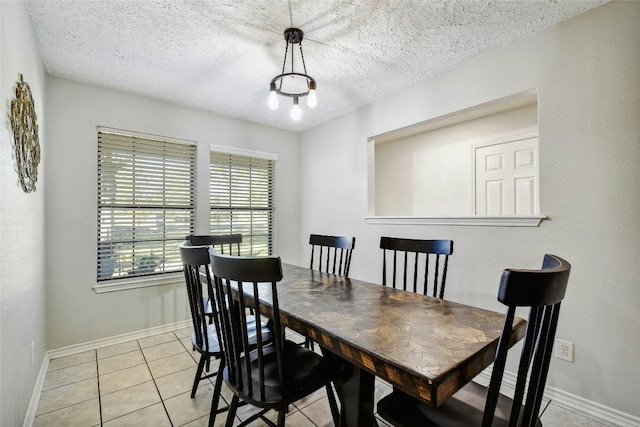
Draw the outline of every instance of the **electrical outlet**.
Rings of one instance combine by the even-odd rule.
[[[574,344],[575,343],[559,339],[555,339],[555,357],[570,362],[574,362]]]

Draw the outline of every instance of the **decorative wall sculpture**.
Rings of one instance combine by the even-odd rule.
[[[20,74],[20,78],[16,85],[15,97],[11,102],[11,109],[9,117],[14,136],[14,143],[13,148],[16,164],[16,170],[19,176],[19,181],[23,190],[28,193],[36,191],[37,169],[40,162],[40,149],[37,120],[32,95],[28,83],[23,80],[22,74]]]

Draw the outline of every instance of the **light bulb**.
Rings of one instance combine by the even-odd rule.
[[[270,88],[270,95],[268,101],[269,108],[272,110],[276,110],[278,107],[278,102],[276,90],[275,83],[271,83]]]
[[[301,111],[300,107],[298,103],[298,97],[295,97],[293,107],[291,111],[291,116],[294,121],[296,121],[300,120],[301,116]]]
[[[316,91],[315,89],[310,89],[309,91],[307,104],[309,108],[314,108],[317,106],[317,102]]]

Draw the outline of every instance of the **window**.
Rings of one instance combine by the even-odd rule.
[[[368,213],[367,222],[371,224],[480,225],[505,226],[537,226],[544,217],[539,212],[537,133],[538,129],[537,106],[537,93],[532,90],[472,107],[369,138],[368,149]]]
[[[240,233],[243,237],[243,242],[241,246],[241,254],[249,256],[264,256],[273,254],[274,215],[275,213],[274,202],[275,159],[230,153],[213,150],[210,155],[210,230],[212,234],[223,234]]]
[[[98,282],[116,279],[141,277],[181,271],[182,267],[178,246],[184,237],[194,231],[195,211],[196,144],[122,131],[100,128],[98,132],[98,239],[97,278]]]

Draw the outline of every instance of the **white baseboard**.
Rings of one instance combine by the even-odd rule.
[[[44,356],[38,376],[27,410],[22,427],[31,427],[34,422],[37,409],[48,368],[50,360],[56,358],[113,345],[122,343],[136,339],[139,339],[192,326],[191,319],[138,331],[107,338],[47,351]]]
[[[551,400],[552,404],[590,419],[608,426],[631,427],[640,427],[640,418],[583,398],[551,386],[545,386],[544,399]],[[509,372],[505,372],[500,390],[502,394],[512,397],[515,390],[516,374]],[[488,368],[477,376],[473,381],[488,387],[492,370]]]
[[[133,332],[123,334],[116,336],[65,347],[59,349],[51,350],[47,352],[50,358],[57,358],[85,351],[93,350],[99,348],[122,343],[135,339],[139,339],[158,334],[192,326],[191,319],[187,320]]]
[[[38,404],[48,369],[50,358],[47,351],[44,357],[39,372],[32,394],[23,423],[23,427],[31,427],[34,422]]]

